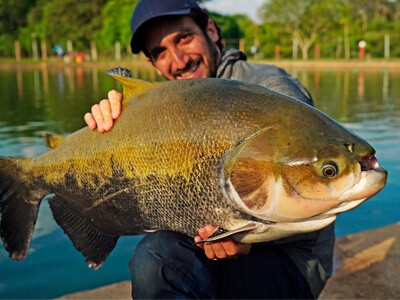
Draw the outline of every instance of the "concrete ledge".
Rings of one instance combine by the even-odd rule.
[[[400,299],[400,222],[391,225],[343,237],[337,240],[335,252],[335,257],[338,262],[334,275],[328,282],[327,286],[321,294],[320,299]]]

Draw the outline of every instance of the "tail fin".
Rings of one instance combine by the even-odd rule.
[[[0,160],[0,215],[1,219],[0,224],[0,236],[10,257],[15,260],[23,260],[27,255],[37,217],[39,206],[43,195],[39,196],[37,192],[32,187],[32,182],[29,182],[29,177],[23,170],[22,166],[32,159],[20,159],[1,157]]]

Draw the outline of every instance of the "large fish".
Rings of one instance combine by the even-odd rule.
[[[84,128],[64,138],[49,133],[45,135],[50,151],[35,158],[0,157],[0,185],[1,237],[12,259],[20,260],[26,257],[37,217],[40,202],[46,195],[53,194],[49,202],[54,218],[85,258],[90,267],[99,267],[114,247],[120,236],[142,234],[154,230],[171,230],[194,236],[198,228],[211,223],[227,231],[211,240],[231,236],[234,240],[250,243],[273,240],[300,233],[321,229],[334,221],[337,214],[352,209],[381,190],[387,180],[387,172],[379,166],[372,147],[364,140],[349,131],[316,109],[299,101],[256,85],[232,80],[214,79],[198,79],[155,83],[151,84],[128,77],[114,71],[110,73],[123,84],[125,102],[123,112],[112,131],[103,134]]]

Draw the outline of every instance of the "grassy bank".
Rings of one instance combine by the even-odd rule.
[[[361,61],[357,59],[351,60],[309,60],[305,61],[301,60],[255,60],[249,59],[249,61],[257,63],[275,64],[285,69],[309,69],[332,70],[344,70],[348,69],[355,70],[381,70],[400,71],[400,59],[392,60],[365,60]],[[146,60],[141,56],[126,58],[118,61],[114,60],[101,59],[95,62],[90,61],[76,62],[66,62],[52,57],[45,61],[35,61],[31,59],[23,59],[18,62],[11,58],[0,58],[0,69],[12,69],[25,68],[23,69],[50,67],[58,68],[62,68],[66,66],[81,66],[89,68],[93,67],[104,68],[114,67],[119,65],[131,68],[134,67],[145,67],[150,66]]]

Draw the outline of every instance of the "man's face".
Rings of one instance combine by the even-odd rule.
[[[170,80],[194,78],[199,78],[214,77],[219,63],[221,59],[221,53],[216,44],[219,38],[218,33],[213,22],[209,18],[207,29],[207,37],[190,16],[184,16],[183,17],[165,18],[160,19],[148,26],[145,36],[145,41],[144,45],[149,55],[149,61],[156,69],[158,74]]]

